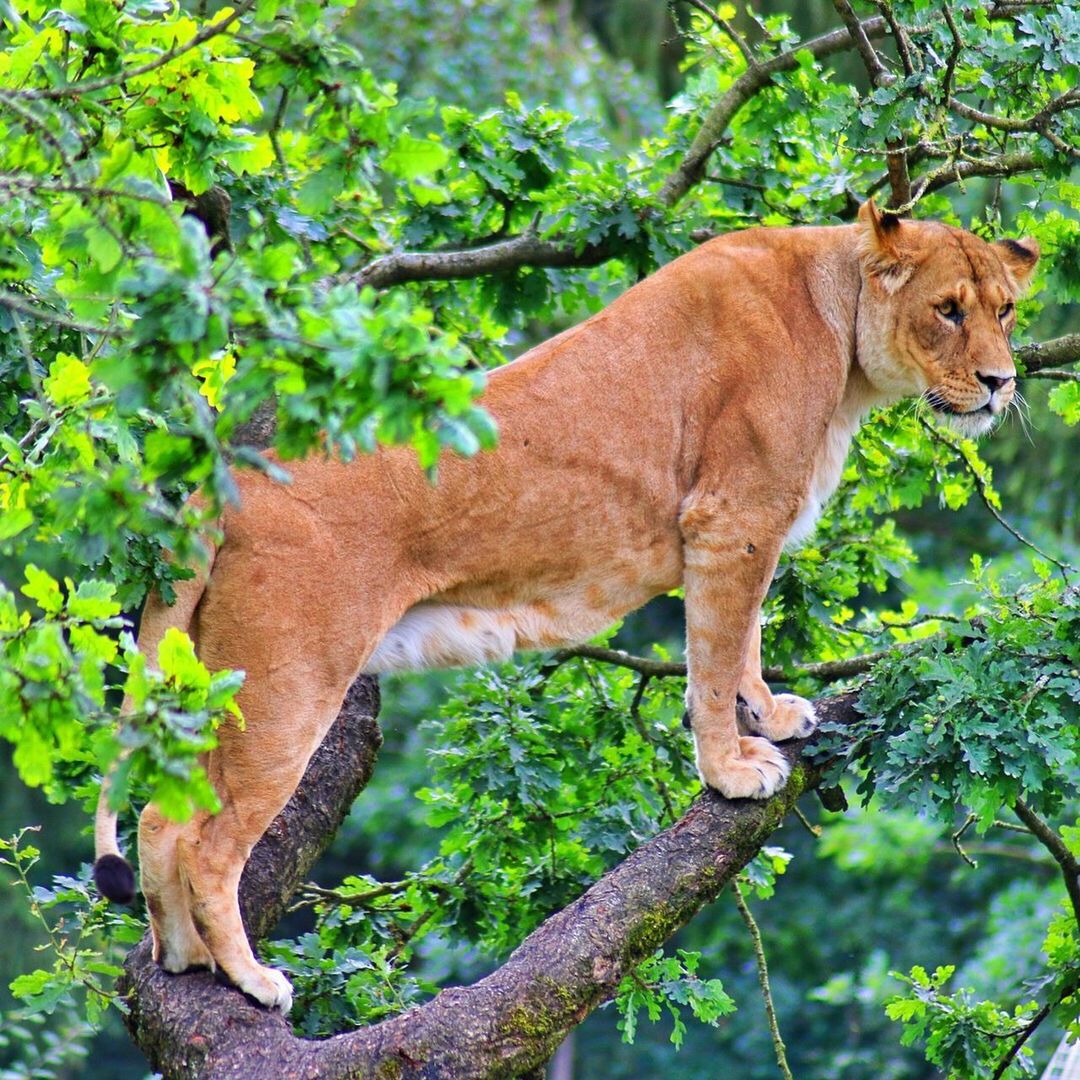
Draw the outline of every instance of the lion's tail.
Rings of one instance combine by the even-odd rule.
[[[135,896],[136,888],[133,868],[120,852],[117,837],[118,811],[110,806],[109,796],[112,779],[116,769],[116,764],[103,779],[95,817],[95,862],[93,870],[94,881],[100,893],[108,899],[120,903],[131,903]],[[139,633],[139,645],[149,664],[156,663],[158,646],[166,631],[171,628],[189,631],[194,613],[204,593],[217,548],[210,544],[209,564],[192,578],[175,582],[176,600],[172,606],[166,605],[156,592],[151,593],[144,608]],[[126,700],[121,711],[126,712],[129,706]]]

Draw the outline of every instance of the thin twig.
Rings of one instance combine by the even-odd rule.
[[[84,195],[88,197],[126,199],[147,202],[163,207],[171,206],[171,200],[163,194],[155,195],[116,188],[95,186],[91,184],[73,183],[54,183],[40,180],[37,176],[23,175],[0,175],[0,189],[15,190],[27,190],[32,196],[40,192]]]
[[[731,23],[728,19],[723,17],[714,9],[710,7],[702,0],[682,0],[686,3],[703,13],[720,28],[723,32],[737,47],[745,59],[748,68],[752,69],[758,67],[759,63],[750,45]]]
[[[1039,378],[1057,381],[1080,381],[1080,373],[1076,372],[1059,369],[1044,369],[1037,371],[1031,372],[1025,377]]]
[[[807,830],[812,835],[816,838],[820,838],[823,831],[821,826],[813,824],[806,816],[796,803],[792,809],[796,817]]]
[[[1025,834],[1030,836],[1031,830],[1026,826],[998,819],[991,823],[993,827]]]
[[[984,478],[969,458],[965,450],[924,418],[920,417],[920,422],[928,431],[935,440],[952,449],[974,481],[976,490],[983,504],[999,524],[1022,544],[1055,565],[1068,584],[1069,572],[1076,570],[1071,565],[1055,558],[1025,536],[1009,522],[993,504],[988,486]]]
[[[736,905],[751,937],[756,961],[760,985],[771,1035],[779,1069],[785,1080],[794,1080],[786,1056],[786,1050],[779,1028],[771,992],[766,958],[760,930],[743,896],[738,880],[733,880],[732,887]]]
[[[956,65],[963,48],[963,42],[950,7],[948,3],[943,3],[942,7],[944,16],[952,38],[952,47],[946,65],[945,75],[943,81],[942,98],[947,104],[951,97]]]
[[[768,682],[780,682],[797,678],[810,678],[827,681],[849,678],[866,673],[878,662],[896,654],[897,649],[904,650],[922,642],[913,642],[874,652],[844,659],[799,665],[786,669],[776,666],[762,668],[762,678]],[[583,645],[556,651],[553,660],[556,665],[577,658],[589,659],[633,670],[650,678],[685,677],[688,669],[684,662],[655,660],[650,658],[636,656],[617,649],[599,646]]]
[[[21,299],[8,292],[0,291],[0,306],[28,317],[34,320],[50,323],[76,332],[94,336],[99,335],[113,336],[118,332],[107,327],[95,326],[73,320]]]
[[[640,707],[650,676],[643,673],[640,679],[630,706],[629,713],[632,722],[639,735],[646,743],[655,745],[657,740],[651,735],[640,713]],[[678,818],[670,792],[666,783],[659,777],[655,777],[659,793],[663,802],[669,823],[674,823]]]
[[[961,845],[961,840],[964,834],[977,819],[977,815],[970,813],[960,828],[952,834],[951,840],[954,848],[964,861],[974,869],[977,869],[978,864],[967,852]]]

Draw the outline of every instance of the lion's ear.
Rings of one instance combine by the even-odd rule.
[[[904,228],[899,217],[890,214],[882,215],[871,197],[859,208],[858,217],[860,232],[860,255],[866,272],[879,282],[886,292],[893,293],[907,281],[915,269],[914,264],[904,255],[903,242]]]
[[[1040,249],[1037,241],[1029,237],[1018,241],[1010,239],[999,241],[994,246],[1007,271],[1013,278],[1019,291],[1024,292],[1029,285],[1040,255]]]

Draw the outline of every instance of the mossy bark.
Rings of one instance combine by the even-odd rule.
[[[714,899],[778,827],[799,796],[819,783],[820,770],[799,761],[805,743],[791,743],[783,749],[794,765],[787,787],[769,802],[728,801],[709,793],[698,800],[678,823],[650,840],[527,938],[501,968],[472,986],[445,989],[427,1004],[386,1021],[318,1042],[295,1037],[286,1020],[255,1005],[205,972],[171,977],[154,966],[145,939],[128,957],[123,984],[131,1005],[128,1028],[155,1068],[166,1076],[218,1080],[278,1078],[426,1078],[521,1077],[548,1059],[569,1031],[612,995],[624,975]],[[380,739],[374,720],[378,692],[371,680],[360,680],[351,691],[342,713],[310,767],[298,793],[254,851],[243,879],[242,903],[251,935],[266,934],[283,912],[289,897],[333,836],[355,796],[369,778]],[[840,723],[856,719],[854,697],[843,695],[818,702],[821,713]]]

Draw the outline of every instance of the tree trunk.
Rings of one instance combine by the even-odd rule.
[[[471,987],[446,988],[430,1002],[391,1019],[321,1041],[296,1038],[285,1019],[256,1006],[206,973],[168,976],[152,962],[147,938],[128,955],[122,985],[132,1009],[127,1024],[135,1042],[164,1076],[232,1080],[287,1078],[438,1078],[521,1077],[543,1066],[575,1026],[614,994],[621,978],[712,901],[764,844],[799,796],[819,783],[821,770],[798,760],[806,741],[789,743],[782,749],[794,765],[787,787],[769,802],[729,801],[708,792],[679,821],[641,847],[565,909],[551,916],[523,942],[503,966]],[[374,719],[378,698],[374,681],[361,678],[350,691],[338,720],[312,761],[298,792],[253,852],[243,878],[240,901],[252,936],[266,935],[285,909],[290,896],[334,835],[356,795],[370,777],[380,738]],[[833,722],[848,723],[857,717],[853,694],[819,700],[819,714]]]

